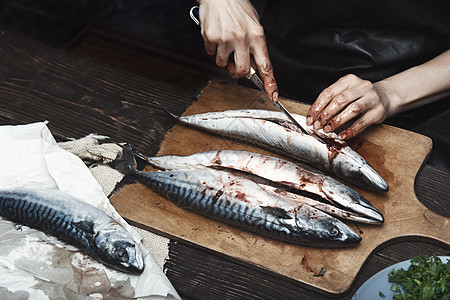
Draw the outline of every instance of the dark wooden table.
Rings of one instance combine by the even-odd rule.
[[[156,99],[176,114],[181,114],[195,97],[195,93],[176,86],[147,78],[51,48],[40,43],[2,32],[0,36],[0,124],[10,124],[15,125],[47,120],[49,128],[58,141],[82,137],[93,132],[109,136],[114,141],[127,141],[151,155],[156,153],[165,134],[174,124],[172,119],[150,102]],[[299,284],[264,272],[257,268],[251,268],[244,264],[227,258],[220,254],[172,240],[169,247],[169,259],[165,265],[167,276],[184,299],[328,299],[331,295],[324,295]],[[367,261],[349,291],[338,298],[349,299],[366,280],[385,267],[420,254],[430,254],[447,255],[450,247],[415,238],[408,238],[389,245],[381,245]],[[450,182],[450,174],[425,164],[416,179],[416,192],[419,200],[431,210],[450,218],[450,196],[446,189]]]

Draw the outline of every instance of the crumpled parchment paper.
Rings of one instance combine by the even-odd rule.
[[[21,226],[0,218],[0,299],[122,299],[131,298],[154,299],[180,299],[173,286],[142,244],[141,249],[144,254],[145,269],[142,275],[131,275],[110,269],[71,246],[41,232],[25,226]],[[36,187],[62,190],[103,210],[121,223],[133,236],[138,243],[142,237],[121,218],[109,201],[102,189],[83,162],[76,156],[60,148],[54,139],[45,122],[14,126],[0,126],[0,189]]]

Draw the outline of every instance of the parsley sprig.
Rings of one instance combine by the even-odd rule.
[[[393,269],[388,274],[389,282],[392,282],[391,290],[394,294],[393,300],[408,299],[429,299],[450,300],[450,262],[443,263],[440,258],[434,255],[420,255],[412,258],[410,267],[406,270],[402,268],[397,270]],[[400,285],[404,292],[403,294],[401,290]]]

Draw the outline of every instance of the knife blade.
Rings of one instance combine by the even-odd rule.
[[[283,105],[279,100],[275,101],[274,102],[268,94],[269,97],[277,108],[285,114],[294,125],[298,127],[302,132],[306,134],[311,134],[305,130],[295,119]],[[254,69],[251,66],[250,71],[250,72],[246,77],[246,78],[252,81],[255,85],[257,87],[266,94],[267,94],[265,90],[264,85],[262,81],[256,73]]]

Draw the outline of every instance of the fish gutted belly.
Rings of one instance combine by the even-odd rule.
[[[323,173],[302,164],[297,164],[287,160],[253,152],[237,150],[221,150],[202,152],[186,156],[170,155],[151,157],[146,156],[137,150],[128,145],[123,148],[159,169],[168,170],[188,170],[200,167],[209,168],[221,168],[229,170],[236,170],[251,174],[267,180],[265,184],[260,182],[260,186],[270,192],[275,192],[281,197],[288,197],[295,201],[307,204],[337,217],[353,221],[367,223],[383,223],[384,219],[381,213],[366,199],[360,193],[335,179]],[[270,187],[271,183],[276,183],[276,187]]]
[[[297,114],[293,114],[294,118],[303,126],[316,135],[320,136],[326,143],[324,143],[312,135],[305,134],[299,131],[285,115],[280,112],[261,110],[229,110],[231,111],[215,112],[179,117],[178,119],[181,123],[192,126],[226,137],[244,141],[264,147],[272,151],[283,154],[296,160],[302,161],[319,169],[330,173],[357,186],[367,189],[379,191],[388,191],[388,186],[381,176],[356,152],[343,141],[338,139],[335,133],[327,133],[307,127],[305,117]]]

